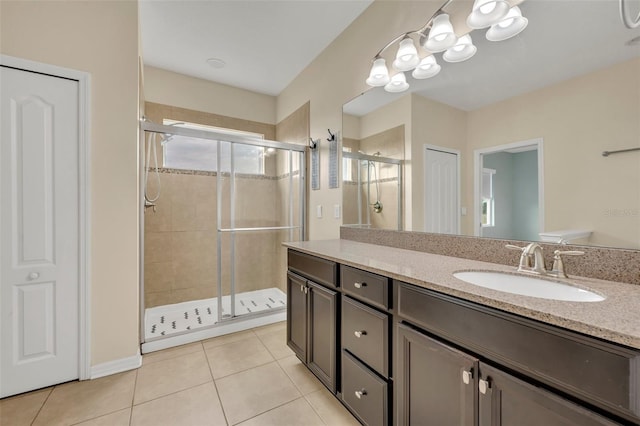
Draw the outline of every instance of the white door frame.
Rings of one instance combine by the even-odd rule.
[[[479,149],[474,150],[474,202],[473,206],[474,214],[474,236],[480,236],[481,232],[481,228],[480,224],[481,218],[481,193],[482,177],[481,156],[487,154],[532,146],[536,146],[537,151],[538,171],[538,185],[539,227],[539,232],[544,232],[544,163],[543,138],[532,139]]]
[[[424,171],[423,178],[423,182],[427,181],[428,174],[427,159],[427,150],[435,150],[455,155],[457,160],[456,164],[457,172],[456,204],[457,224],[457,228],[456,232],[459,236],[461,232],[461,168],[461,151],[456,149],[429,144],[423,144],[423,167]],[[426,200],[426,196],[423,197],[423,229],[426,229],[427,218],[426,217],[427,211]],[[426,186],[423,193],[425,195],[426,193]]]
[[[79,311],[79,356],[78,375],[80,380],[86,380],[91,378],[91,328],[90,324],[91,314],[90,274],[91,246],[90,222],[91,218],[90,177],[91,155],[90,146],[90,112],[91,98],[90,94],[91,78],[89,73],[5,55],[0,55],[0,65],[33,72],[74,80],[78,82],[78,134],[79,144],[78,149],[79,171],[79,218]]]

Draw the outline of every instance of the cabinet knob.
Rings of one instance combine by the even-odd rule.
[[[366,283],[364,282],[354,282],[354,286],[359,289],[366,286]]]
[[[364,388],[362,390],[356,391],[355,392],[355,396],[359,399],[361,399],[363,395],[364,396],[368,394]]]
[[[462,373],[462,380],[465,385],[468,385],[471,381],[473,378],[473,372],[471,371],[467,371],[463,370]]]
[[[491,388],[491,384],[489,380],[485,380],[481,379],[479,381],[479,390],[481,394],[485,395],[490,388]]]
[[[32,272],[28,274],[28,279],[31,280],[35,280],[39,278],[40,276],[41,275],[37,272]]]
[[[354,331],[354,335],[358,338],[362,337],[362,336],[367,334],[365,330],[361,330],[363,331]]]

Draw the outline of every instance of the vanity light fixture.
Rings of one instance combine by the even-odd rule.
[[[396,58],[392,65],[395,70],[400,71],[408,71],[413,69],[419,64],[420,60],[418,53],[413,41],[409,36],[405,36],[400,43]]]
[[[476,46],[473,45],[471,37],[468,33],[458,39],[457,43],[443,54],[443,58],[445,61],[453,63],[460,62],[467,60],[474,56],[477,50]]]
[[[412,73],[413,78],[418,79],[424,79],[433,77],[439,73],[442,67],[438,64],[434,55],[429,55],[422,59],[420,63]]]
[[[410,85],[406,82],[406,78],[403,72],[399,72],[392,77],[390,82],[384,87],[387,92],[397,93],[402,92],[408,89]]]
[[[448,62],[461,62],[469,59],[475,55],[477,48],[473,44],[470,34],[464,34],[458,37],[450,21],[449,15],[443,10],[454,0],[446,0],[442,6],[436,11],[422,28],[404,33],[387,43],[374,57],[369,76],[365,82],[371,87],[383,87],[386,91],[395,93],[407,90],[409,86],[404,72],[412,71],[411,76],[415,79],[424,79],[433,77],[439,73],[441,69],[436,60],[435,53],[444,52],[443,59]],[[491,41],[502,41],[519,34],[528,25],[528,20],[522,16],[521,11],[517,6],[511,7],[506,0],[475,0],[471,12],[467,18],[467,26],[473,29],[490,27],[486,34],[486,38]],[[398,42],[398,49],[391,67],[399,72],[391,77],[385,60],[382,56],[384,52]],[[419,38],[419,44],[425,56],[421,57],[413,37]]]
[[[373,62],[369,77],[366,81],[367,84],[374,87],[385,86],[390,80],[389,72],[386,66],[386,62],[383,58],[377,57]]]
[[[509,12],[510,6],[508,2],[504,0],[475,0],[472,10],[466,21],[468,27],[474,29],[480,29],[489,27],[503,19],[507,14]]]
[[[423,45],[424,49],[429,51],[435,53],[444,51],[455,45],[457,40],[457,37],[450,22],[449,15],[445,13],[441,13],[433,18],[432,27]]]
[[[486,34],[486,38],[491,41],[502,41],[512,37],[518,34],[525,29],[528,24],[528,19],[523,17],[521,12],[518,6],[515,6],[510,9],[508,13],[500,22],[493,24]]]

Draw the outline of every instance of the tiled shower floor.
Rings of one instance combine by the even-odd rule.
[[[197,329],[214,325],[218,318],[218,298],[207,299],[162,306],[146,309],[145,314],[145,336],[147,341],[171,335],[182,334]],[[235,294],[235,316],[251,313],[259,312],[286,306],[286,294],[277,287]],[[231,316],[231,296],[222,296],[222,317]]]

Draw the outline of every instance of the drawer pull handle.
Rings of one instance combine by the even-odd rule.
[[[368,333],[364,330],[360,331],[354,331],[354,335],[358,338],[362,337],[362,336],[367,334]]]
[[[485,395],[490,388],[491,390],[491,385],[490,381],[480,379],[479,382],[479,390],[481,394]]]
[[[364,388],[363,389],[359,391],[355,391],[355,396],[359,399],[361,399],[363,395],[364,396],[368,394]]]
[[[471,371],[464,371],[463,369],[462,374],[462,380],[465,385],[468,385],[471,381],[473,378],[473,372]]]
[[[366,286],[367,284],[364,282],[354,282],[354,286],[359,289]]]

